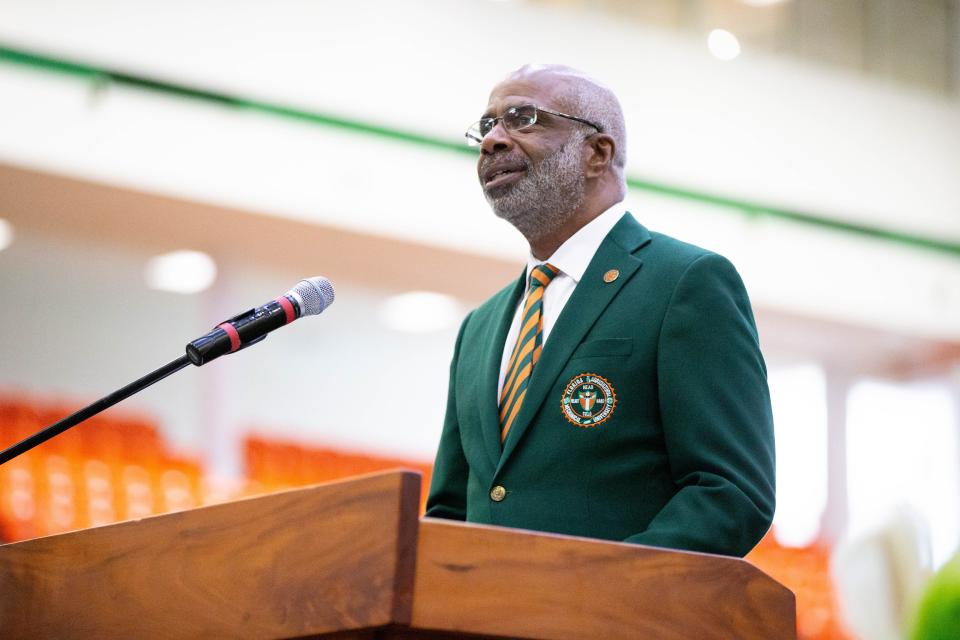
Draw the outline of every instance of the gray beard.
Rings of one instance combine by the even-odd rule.
[[[585,178],[581,170],[582,153],[579,139],[575,137],[541,163],[537,171],[528,166],[527,175],[502,193],[483,192],[495,215],[511,223],[531,243],[557,230],[572,217],[582,204],[585,196]]]

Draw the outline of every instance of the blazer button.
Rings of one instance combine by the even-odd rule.
[[[500,502],[504,500],[506,496],[506,490],[503,486],[497,485],[490,492],[490,499],[496,502]]]

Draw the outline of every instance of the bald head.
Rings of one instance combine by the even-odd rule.
[[[613,138],[615,149],[611,169],[620,181],[624,196],[626,191],[625,173],[626,159],[626,129],[623,113],[619,101],[612,90],[580,71],[563,65],[527,64],[510,73],[502,82],[524,82],[538,85],[548,90],[554,107],[571,115],[577,116],[601,126],[604,133]]]

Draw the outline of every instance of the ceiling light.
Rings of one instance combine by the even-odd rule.
[[[708,48],[713,56],[721,60],[727,61],[732,60],[740,54],[741,48],[739,41],[734,34],[726,30],[720,29],[714,29],[708,36],[707,42]]]
[[[4,219],[0,218],[0,251],[8,247],[13,242],[13,228],[11,224]]]
[[[217,269],[214,260],[206,253],[188,250],[180,250],[154,257],[149,260],[145,269],[144,276],[147,283],[151,288],[163,291],[188,294],[202,291],[208,288],[216,279]]]
[[[382,303],[379,312],[380,320],[389,328],[396,331],[412,333],[428,333],[454,328],[462,319],[463,311],[456,299],[448,295],[426,291],[412,291],[390,297]]]

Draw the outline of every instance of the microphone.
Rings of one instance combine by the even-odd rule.
[[[220,356],[245,348],[263,340],[268,333],[303,316],[318,315],[333,303],[335,295],[332,283],[326,277],[318,276],[302,280],[282,296],[261,306],[238,315],[220,324],[207,334],[189,343],[186,347],[186,354],[192,364],[200,366]]]

